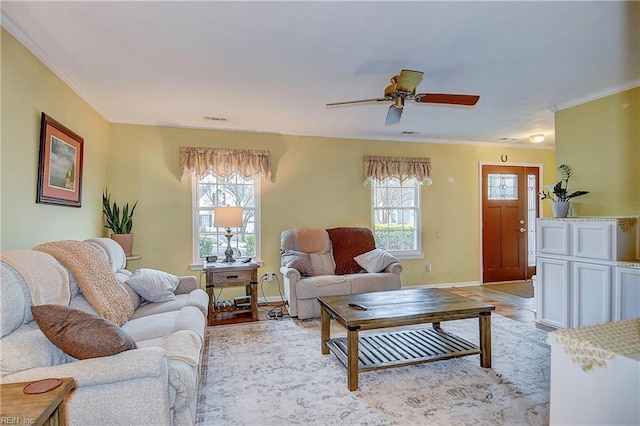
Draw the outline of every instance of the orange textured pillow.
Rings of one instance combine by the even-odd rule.
[[[31,307],[32,314],[40,329],[50,341],[66,353],[77,359],[93,358],[113,355],[128,350],[138,348],[130,336],[114,323],[92,314],[62,305],[39,305]]]
[[[326,230],[332,243],[333,254],[336,265],[335,274],[340,275],[364,272],[364,270],[353,258],[357,256],[375,249],[375,242],[372,231],[368,228],[354,227],[341,227]]]

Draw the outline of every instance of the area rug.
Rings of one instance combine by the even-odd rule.
[[[485,287],[494,290],[524,298],[534,298],[534,289],[533,284],[531,280],[526,280],[528,281],[511,282],[491,284],[485,284]]]
[[[492,318],[492,369],[480,368],[478,355],[411,366],[365,372],[359,374],[359,389],[353,392],[347,391],[346,370],[333,354],[322,355],[320,349],[320,321],[280,320],[209,327],[207,356],[202,378],[197,413],[197,424],[204,425],[488,425],[546,425],[549,421],[549,393],[550,349],[545,343],[546,333],[494,314]],[[478,321],[469,319],[442,323],[443,328],[477,344],[478,338]],[[342,328],[332,320],[332,337],[345,334]]]

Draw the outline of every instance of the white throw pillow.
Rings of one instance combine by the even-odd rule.
[[[130,278],[125,281],[133,290],[145,300],[151,302],[163,302],[175,299],[175,290],[179,283],[179,278],[175,275],[165,272],[153,269],[146,268],[142,268],[135,271]]]
[[[398,259],[386,251],[379,249],[374,249],[370,251],[354,257],[354,260],[369,273],[375,273],[380,272],[393,263],[398,261]]]

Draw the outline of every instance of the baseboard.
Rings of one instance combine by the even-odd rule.
[[[445,283],[439,283],[422,285],[410,286],[403,286],[402,289],[419,288],[447,288],[460,287],[479,286],[481,285],[479,281],[472,282],[467,282]]]
[[[258,304],[264,303],[265,301],[270,304],[273,303],[286,303],[286,302],[283,297],[277,296],[269,296],[265,298],[266,297],[259,296],[258,299]]]

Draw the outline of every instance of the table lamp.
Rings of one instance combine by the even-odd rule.
[[[230,242],[233,235],[230,228],[233,227],[241,227],[243,224],[243,209],[240,207],[234,207],[228,206],[226,207],[216,207],[214,217],[214,227],[222,227],[226,228],[226,232],[225,236],[228,241],[228,245],[225,251],[225,258],[222,262],[235,262],[233,255],[233,251]]]

